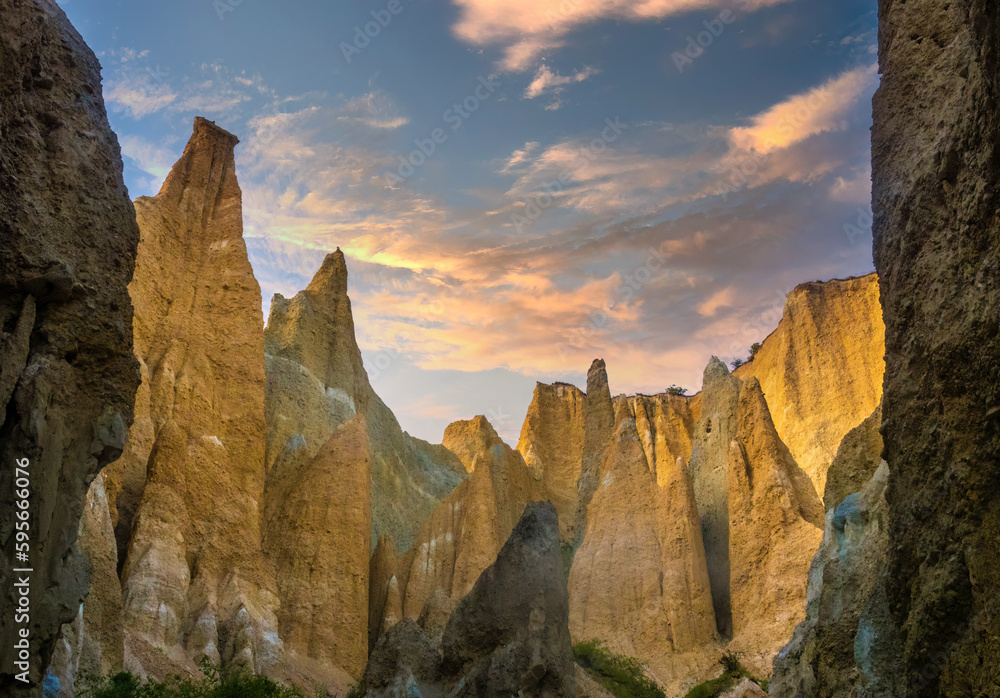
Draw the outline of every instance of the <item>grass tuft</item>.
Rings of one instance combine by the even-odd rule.
[[[577,662],[583,668],[599,683],[617,698],[666,698],[662,689],[646,675],[643,665],[638,659],[612,653],[597,640],[581,642],[574,646],[574,655]]]

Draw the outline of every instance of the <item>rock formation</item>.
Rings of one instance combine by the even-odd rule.
[[[880,413],[877,409],[873,415],[846,436],[830,469],[827,481],[825,530],[823,540],[810,567],[805,620],[797,626],[791,640],[774,660],[775,673],[769,688],[770,695],[791,698],[802,695],[820,698],[845,698],[858,692],[871,695],[893,695],[880,687],[863,680],[858,664],[866,661],[865,632],[859,632],[862,613],[879,584],[883,584],[887,550],[886,504],[885,493],[889,472],[884,460],[878,465],[882,442],[877,430]],[[860,487],[848,484],[861,481]]]
[[[400,552],[410,547],[415,533],[441,499],[461,481],[466,471],[454,454],[409,436],[371,387],[356,340],[351,305],[347,293],[347,268],[340,249],[328,256],[308,288],[289,300],[278,294],[273,299],[266,333],[267,373],[268,474],[286,459],[312,457],[341,424],[360,415],[365,423],[371,482],[371,513],[370,550],[384,534],[390,536]]]
[[[651,396],[639,395],[628,398],[629,408],[634,418],[648,467],[656,480],[662,487],[674,474],[676,459],[681,458],[686,463],[691,460],[694,425],[700,413],[700,400],[663,393]]]
[[[782,318],[776,330],[764,340],[756,356],[734,372],[740,379],[757,378],[767,400],[778,433],[799,465],[810,477],[817,492],[823,492],[826,472],[844,435],[866,417],[880,402],[883,370],[884,328],[879,300],[878,277],[873,273],[863,277],[801,284],[788,294]]]
[[[583,404],[584,418],[584,440],[580,476],[578,480],[577,509],[574,526],[574,548],[579,548],[586,530],[587,510],[590,500],[598,486],[598,471],[615,428],[614,410],[612,404],[605,363],[602,359],[595,359],[588,372],[587,389]]]
[[[901,667],[885,663],[864,668],[865,674],[886,680],[892,674],[909,695],[994,695],[1000,685],[1000,439],[1000,342],[997,331],[1000,302],[1000,218],[997,214],[997,182],[1000,176],[1000,9],[994,0],[932,0],[918,4],[881,0],[879,12],[880,86],[874,98],[874,126],[872,136],[875,264],[879,274],[886,329],[886,362],[883,405],[884,457],[889,466],[888,503],[889,549],[885,612],[873,627],[887,636],[898,627]]]
[[[705,667],[705,655],[697,650],[715,642],[716,626],[701,531],[690,475],[683,459],[677,458],[669,469],[665,465],[655,474],[648,464],[629,401],[623,397],[615,399],[616,428],[596,476],[598,484],[587,510],[587,527],[569,574],[571,632],[576,641],[599,639],[612,650],[647,662],[664,682],[674,684],[701,672]]]
[[[568,602],[560,552],[560,530],[553,504],[536,502],[528,505],[494,563],[484,570],[467,595],[458,602],[447,623],[442,642],[443,651],[440,655],[422,628],[410,619],[405,619],[383,634],[374,648],[360,688],[368,698],[432,695],[499,697],[514,695],[564,697],[575,696],[575,665],[568,627]]]
[[[455,601],[469,592],[479,576],[493,562],[520,518],[526,505],[536,497],[536,485],[521,456],[504,443],[484,417],[448,426],[452,448],[469,455],[471,476],[441,502],[421,528],[410,557],[411,565],[406,581],[403,608],[404,616],[417,619],[429,598],[438,590]]]
[[[51,685],[58,681],[61,695],[74,696],[76,676],[104,676],[121,670],[124,658],[124,638],[121,590],[117,572],[116,544],[102,475],[94,479],[88,492],[86,504],[80,522],[78,544],[90,572],[90,587],[73,622],[63,626],[62,635],[55,649],[46,679]]]
[[[737,418],[741,381],[730,374],[725,365],[716,357],[712,357],[703,374],[703,388],[700,394],[700,416],[694,429],[690,462],[693,486],[699,513],[718,631],[725,638],[732,638],[732,617],[730,595],[729,520],[727,475],[730,445],[737,433]]]
[[[804,617],[808,569],[821,540],[824,517],[821,503],[807,474],[797,466],[788,449],[778,436],[758,381],[751,377],[740,390],[736,437],[731,443],[727,477],[728,482],[730,590],[733,630],[731,649],[744,653],[746,661],[758,672],[768,672],[773,656]]]
[[[132,305],[125,289],[132,275],[139,234],[123,180],[120,150],[106,119],[98,61],[55,3],[0,0],[0,285],[0,453],[0,535],[4,555],[0,583],[11,601],[14,579],[15,544],[29,543],[23,568],[30,568],[30,624],[17,621],[12,609],[0,616],[0,694],[37,693],[14,677],[25,672],[32,685],[38,686],[64,624],[73,620],[90,583],[76,541],[89,486],[100,469],[118,457],[123,447],[138,379],[131,338]],[[28,474],[28,541],[15,536],[15,492],[21,489],[15,465],[19,460]],[[29,629],[27,666],[15,666],[20,628]]]
[[[253,275],[242,236],[242,208],[233,152],[238,139],[203,118],[196,118],[192,137],[155,198],[139,197],[135,207],[141,235],[135,275],[129,289],[136,307],[134,337],[149,401],[139,404],[153,431],[131,444],[126,456],[108,472],[109,489],[119,492],[141,491],[121,574],[129,666],[160,675],[178,670],[191,671],[202,656],[227,664],[242,664],[260,672],[274,665],[281,651],[272,610],[277,604],[273,576],[261,553],[265,434],[263,328],[259,287]],[[129,511],[117,508],[119,532]]]
[[[578,486],[584,451],[584,393],[574,386],[563,383],[548,385],[537,382],[521,431],[517,449],[523,456],[528,467],[541,482],[545,498],[553,503],[558,513],[562,541],[573,542],[578,496]]]

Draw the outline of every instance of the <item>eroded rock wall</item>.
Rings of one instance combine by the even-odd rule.
[[[126,288],[132,276],[139,234],[132,205],[123,182],[120,149],[105,116],[99,62],[54,2],[1,1],[0,6],[0,217],[0,423],[0,535],[5,563],[0,570],[0,581],[7,595],[14,586],[10,562],[15,556],[15,462],[26,458],[30,495],[27,567],[31,567],[29,680],[38,685],[64,624],[74,620],[91,579],[76,542],[89,487],[100,469],[117,458],[123,449],[139,377],[132,351],[132,306]],[[15,642],[19,627],[12,612],[0,616],[0,694],[15,695],[25,684],[15,681]]]
[[[889,537],[887,611],[878,627],[899,626],[902,665],[896,679],[912,695],[993,695],[1000,689],[1000,401],[1000,221],[997,198],[1000,164],[1000,6],[995,0],[931,0],[919,3],[883,0],[879,4],[879,43],[881,84],[875,96],[872,139],[875,266],[879,274],[886,329],[886,358],[882,431],[890,474],[887,494]],[[870,667],[883,678],[891,666]]]

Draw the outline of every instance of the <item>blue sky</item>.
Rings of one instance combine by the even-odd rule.
[[[102,61],[106,104],[123,149],[127,184],[133,197],[155,194],[189,136],[194,115],[206,116],[239,136],[237,171],[244,193],[245,233],[266,309],[277,291],[288,297],[306,285],[326,252],[339,246],[347,253],[358,337],[373,384],[408,432],[438,442],[448,422],[484,413],[508,441],[515,442],[535,381],[583,383],[592,358],[605,358],[613,392],[659,392],[672,383],[699,390],[702,369],[713,353],[728,361],[768,334],[779,320],[784,294],[798,283],[871,272],[869,132],[875,86],[876,0],[616,0],[375,0],[371,2],[263,2],[259,0],[180,0],[176,2],[69,0],[61,5]]]

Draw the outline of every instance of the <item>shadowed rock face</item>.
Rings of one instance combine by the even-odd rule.
[[[883,0],[879,4],[880,87],[874,99],[873,153],[874,250],[886,326],[886,366],[883,408],[884,457],[889,465],[889,556],[886,595],[888,615],[899,628],[903,646],[896,680],[911,695],[995,695],[1000,685],[1000,447],[1000,221],[997,199],[1000,176],[1000,7],[995,0],[931,0],[919,3]],[[884,679],[893,667],[884,665],[868,668]]]
[[[109,491],[116,494],[119,532],[131,528],[121,574],[129,666],[139,665],[159,676],[177,670],[193,670],[200,657],[265,670],[277,661],[280,647],[276,636],[274,580],[261,552],[261,513],[264,487],[264,341],[259,287],[253,275],[242,236],[242,209],[233,151],[238,139],[203,118],[196,118],[192,137],[156,197],[136,200],[136,215],[142,232],[135,276],[129,290],[136,304],[135,349],[142,365],[144,390],[139,393],[138,411],[144,425],[136,431],[125,456],[108,475]]]
[[[694,429],[690,464],[695,497],[699,512],[718,630],[723,637],[732,637],[732,617],[730,596],[729,519],[727,474],[730,444],[736,435],[738,410],[741,381],[732,375],[718,357],[712,357],[704,372],[703,389],[700,395],[700,416]]]
[[[791,698],[802,695],[820,698],[845,698],[866,690],[872,695],[893,695],[891,684],[879,686],[865,680],[858,666],[872,661],[877,653],[868,648],[870,641],[866,626],[861,617],[876,588],[883,584],[887,551],[886,503],[885,496],[889,467],[880,458],[882,441],[877,429],[882,413],[877,408],[875,413],[846,435],[829,470],[826,495],[826,516],[823,540],[810,566],[805,620],[797,626],[791,639],[774,660],[774,674],[769,689],[771,696]]]
[[[579,548],[586,530],[587,510],[591,498],[598,485],[598,471],[606,449],[614,432],[615,420],[605,363],[602,359],[595,359],[588,372],[587,389],[583,404],[584,420],[584,441],[580,476],[578,482],[578,497],[574,533],[574,547]]]
[[[484,570],[470,591],[456,606],[444,628],[441,655],[423,628],[407,617],[379,637],[361,683],[368,698],[401,698],[412,695],[478,697],[522,695],[567,698],[575,695],[575,669],[568,625],[568,600],[561,560],[557,514],[551,502],[529,504],[493,564]]]
[[[133,413],[133,401],[139,377],[132,351],[132,305],[125,289],[132,275],[139,233],[124,184],[119,146],[106,120],[98,61],[55,3],[0,0],[0,293],[0,457],[0,535],[5,563],[0,570],[0,582],[9,600],[15,547],[15,460],[28,458],[30,546],[28,565],[31,572],[30,680],[39,682],[62,626],[76,616],[90,577],[75,542],[89,485],[99,470],[120,455]],[[25,685],[14,681],[14,644],[17,631],[13,611],[0,615],[0,694],[13,695]]]

